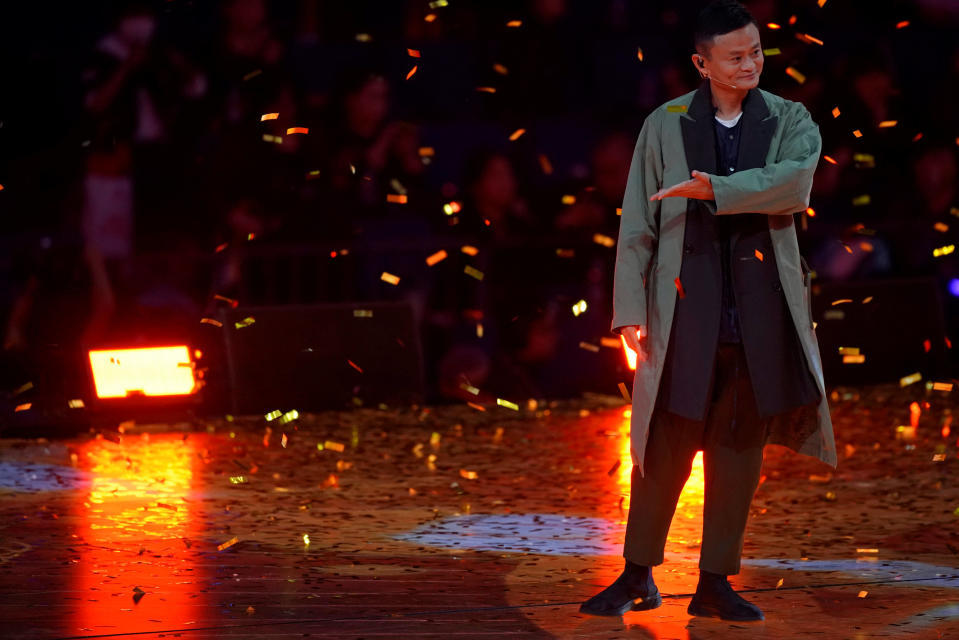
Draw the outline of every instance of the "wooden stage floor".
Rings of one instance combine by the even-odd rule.
[[[0,439],[0,635],[4,638],[503,638],[959,638],[959,469],[951,394],[929,391],[921,384],[835,389],[832,404],[840,461],[837,471],[778,447],[767,447],[765,466],[748,525],[742,572],[730,581],[766,612],[765,622],[748,624],[689,617],[685,608],[696,583],[703,493],[701,465],[697,463],[672,523],[665,563],[653,571],[665,599],[662,608],[611,619],[582,616],[577,606],[618,576],[629,484],[628,421],[620,398],[594,396],[514,411],[505,407],[376,408],[305,415],[294,420],[254,418],[182,424],[133,424],[67,439]],[[914,439],[897,426],[909,424],[911,402],[920,410]]]

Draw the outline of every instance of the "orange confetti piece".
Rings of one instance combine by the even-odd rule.
[[[788,22],[790,25],[794,25],[795,24],[797,20],[797,16],[795,15],[791,15],[788,21]]]
[[[781,29],[781,25],[780,25],[776,23],[769,23],[766,25],[769,29],[776,30]]]
[[[469,245],[463,245],[461,248],[462,253],[471,256],[476,256],[479,251],[476,247]]]
[[[783,585],[784,581],[784,579],[782,578],[780,578],[777,583],[776,586],[777,589]]]
[[[223,326],[222,322],[216,320],[211,318],[202,318],[200,322],[204,324],[209,324],[217,327],[221,327]]]
[[[627,404],[631,404],[632,403],[629,391],[624,383],[621,382],[617,385],[623,397]]]
[[[460,476],[466,479],[474,480],[478,478],[477,472],[469,470],[460,469]]]
[[[512,20],[508,22],[507,21],[506,26],[509,27],[514,28],[519,27],[523,24],[521,20]]]
[[[896,29],[899,29],[907,27],[910,23],[910,21],[906,20],[902,21],[901,21],[896,24]]]
[[[494,71],[502,75],[508,75],[508,69],[503,65],[496,62],[493,66]]]
[[[477,89],[475,90],[479,92],[484,92],[492,94],[496,93],[496,89],[493,87],[483,86],[475,88]]]
[[[858,597],[860,598],[864,598],[867,596],[868,592],[868,591],[863,590],[858,593]]]
[[[342,452],[345,450],[345,445],[341,443],[328,440],[324,442],[324,449],[333,450],[333,451]]]
[[[238,305],[238,301],[218,294],[215,294],[213,299],[225,302],[231,306],[231,308],[236,308]]]
[[[815,211],[812,207],[808,207],[806,211],[806,214],[811,217],[815,217],[816,215]]]
[[[401,194],[387,194],[387,202],[393,203],[406,204],[408,201],[408,196]]]
[[[851,299],[836,299],[838,300],[834,300],[831,304],[832,306],[836,306],[840,304],[848,303],[852,303],[854,301]]]
[[[951,392],[953,388],[953,383],[933,382],[933,391],[940,391]]]
[[[275,113],[266,113],[261,115],[260,121],[276,120],[278,118],[279,114],[274,112]]]
[[[948,231],[949,227],[945,224],[946,223],[938,222],[934,224],[934,229],[940,232],[944,232]]]
[[[785,72],[797,82],[802,85],[806,80],[806,76],[802,73],[793,67],[790,66],[786,68]]]
[[[408,47],[407,51],[409,56],[418,58],[422,57],[420,51],[413,49],[409,49]]]
[[[223,251],[224,250],[228,247],[228,243],[222,243],[215,248],[215,252],[218,253]]]
[[[855,130],[853,130],[853,135],[857,138],[861,138],[863,135],[861,131],[857,129]]]
[[[396,286],[401,279],[397,276],[384,271],[381,275],[381,280]]]
[[[309,134],[309,127],[291,127],[286,130],[287,135],[298,134]]]
[[[471,402],[467,402],[467,405],[477,410],[485,412],[486,408],[481,405]]]
[[[804,42],[809,43],[817,44],[822,46],[824,44],[823,41],[808,34],[797,33],[796,38]]]
[[[428,266],[433,266],[439,262],[447,258],[449,256],[445,250],[441,250],[425,258]]]
[[[852,354],[848,355],[843,355],[843,364],[847,364],[854,363],[860,364],[865,362],[865,354]]]
[[[832,112],[831,112],[834,118],[837,118],[840,114],[841,113],[839,108],[838,106],[833,108]]]
[[[230,547],[238,543],[239,542],[238,537],[234,537],[229,540],[217,546],[218,551],[221,551]]]
[[[408,80],[415,74],[418,68],[418,65],[414,65],[407,75],[406,78]]]
[[[898,120],[884,120],[886,121],[881,121],[878,125],[879,128],[887,128],[894,127],[898,124]]]
[[[760,250],[756,249],[755,251],[755,255],[758,260],[762,262],[764,259],[763,253]]]
[[[830,156],[824,154],[823,159],[832,164],[837,164],[836,160]]]
[[[545,154],[539,154],[538,158],[541,169],[545,175],[550,175],[553,173],[553,168],[548,158]]]
[[[520,137],[524,134],[526,130],[524,128],[520,128],[513,132],[509,137],[509,141],[514,141]]]
[[[679,298],[682,299],[685,297],[685,292],[682,284],[678,276],[675,280],[675,285],[678,292]]]
[[[923,343],[924,352],[929,353],[931,349],[931,342],[929,339],[925,339]]]
[[[637,48],[637,57],[639,61],[643,61],[643,52],[641,48]]]
[[[363,372],[362,368],[350,360],[347,360],[348,364],[362,374]]]
[[[15,412],[25,411],[30,409],[32,407],[32,403],[22,403],[24,404],[17,405],[15,408]]]

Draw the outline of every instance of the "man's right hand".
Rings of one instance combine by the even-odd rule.
[[[648,359],[647,345],[648,341],[648,332],[645,325],[627,325],[621,330],[621,334],[624,336],[626,343],[637,355],[637,364],[644,362]]]

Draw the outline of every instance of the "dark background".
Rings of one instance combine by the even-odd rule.
[[[615,239],[625,182],[638,130],[652,108],[699,86],[691,61],[691,31],[700,3],[558,0],[456,2],[433,9],[419,1],[238,0],[222,2],[5,2],[0,10],[0,185],[0,300],[5,387],[16,388],[38,367],[50,371],[57,353],[109,343],[149,343],[215,328],[198,322],[223,307],[387,300],[409,300],[423,346],[430,399],[472,398],[463,383],[506,397],[558,396],[593,390],[615,393],[615,379],[623,379],[622,355],[599,344],[609,333],[614,249],[594,240],[597,233]],[[900,314],[942,314],[948,336],[958,335],[959,269],[955,253],[934,258],[933,250],[956,242],[959,123],[959,4],[945,0],[867,3],[777,1],[746,2],[760,21],[763,47],[781,50],[766,58],[761,88],[805,104],[822,130],[823,154],[810,201],[816,217],[798,216],[801,249],[822,285],[931,278],[938,305],[901,308]],[[424,259],[442,248],[449,256],[431,268]],[[889,336],[889,349],[922,349]],[[379,279],[384,270],[401,278],[395,287]],[[806,75],[802,84],[786,73],[788,66]],[[588,311],[575,316],[571,307],[585,299]],[[484,273],[481,281],[463,272],[467,265]],[[309,134],[286,134],[287,127],[308,127]],[[138,28],[155,25],[149,40]],[[406,203],[387,200],[403,192]]]

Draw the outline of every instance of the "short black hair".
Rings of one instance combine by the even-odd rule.
[[[745,6],[735,0],[715,0],[700,11],[698,15],[696,29],[694,35],[694,46],[701,55],[708,55],[709,49],[715,36],[731,32],[746,26],[751,23],[758,27],[758,22]]]

